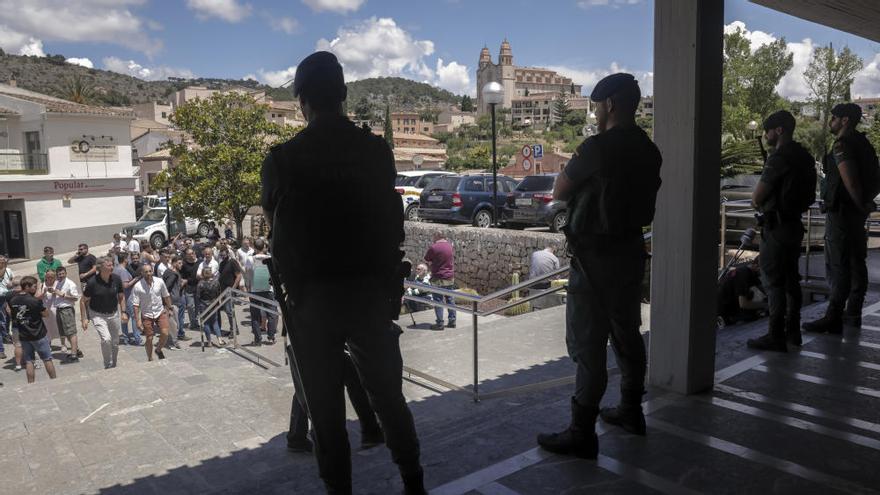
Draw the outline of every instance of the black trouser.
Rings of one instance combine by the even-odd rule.
[[[803,223],[799,219],[781,222],[772,228],[763,227],[760,245],[760,266],[763,283],[768,298],[769,316],[769,332],[773,338],[781,341],[785,339],[786,330],[799,331],[802,296],[800,285],[799,264],[800,250],[804,234]]]
[[[348,281],[347,293],[359,294],[358,298],[347,302],[346,311],[339,311],[339,281],[311,284],[301,289],[291,313],[292,323],[291,340],[300,374],[309,414],[314,429],[315,449],[320,474],[330,493],[351,493],[351,459],[346,427],[344,389],[347,345],[369,400],[384,429],[386,443],[403,476],[420,472],[420,450],[413,419],[402,392],[402,359],[398,341],[401,331],[390,319],[389,302],[376,282]]]
[[[865,229],[866,215],[854,211],[849,207],[843,207],[840,211],[827,211],[825,229],[825,241],[826,271],[830,286],[829,304],[827,311],[827,316],[840,317],[846,308],[848,314],[861,315],[862,308],[868,283],[868,276],[866,263],[867,251],[867,237]]]
[[[597,409],[607,387],[607,345],[609,338],[621,373],[621,385],[622,401],[631,405],[640,405],[646,371],[646,351],[639,329],[641,321],[640,314],[641,283],[645,273],[646,257],[640,237],[637,241],[613,248],[605,247],[602,252],[579,250],[572,261],[566,306],[566,338],[569,355],[577,364],[575,388],[575,400],[584,407]]]
[[[370,404],[369,399],[362,385],[353,361],[348,353],[344,361],[344,371],[343,380],[351,403],[359,419],[362,435],[369,434],[378,434],[380,426],[375,414]],[[292,404],[289,431],[287,435],[288,442],[301,442],[305,440],[308,432],[308,417],[299,397],[295,393]]]

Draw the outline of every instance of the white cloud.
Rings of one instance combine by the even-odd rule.
[[[880,97],[880,54],[877,54],[862,70],[857,73],[851,90],[853,98]]]
[[[258,70],[256,75],[252,74],[245,76],[245,79],[254,79],[273,87],[278,87],[294,78],[296,71],[296,66],[292,66],[285,69],[274,71],[268,71],[261,68]]]
[[[472,96],[476,96],[476,88],[472,85],[468,67],[453,61],[444,65],[443,58],[438,58],[436,66],[436,76],[433,84],[456,94],[466,94]]]
[[[580,8],[587,9],[595,7],[605,7],[610,6],[614,8],[618,8],[623,5],[632,5],[641,3],[641,0],[582,0],[577,2],[577,4]]]
[[[90,69],[94,68],[93,62],[88,58],[79,58],[74,57],[70,58],[67,58],[66,61],[68,63],[82,66]]]
[[[107,57],[102,60],[105,69],[146,80],[164,80],[170,77],[192,78],[196,76],[188,69],[178,68],[163,66],[146,67],[132,60],[125,60],[115,57]]]
[[[295,34],[299,30],[300,24],[296,19],[289,17],[282,17],[278,18],[270,18],[270,25],[272,29],[277,31],[281,31],[289,35]]]
[[[0,0],[0,45],[4,50],[21,52],[25,46],[28,51],[35,52],[42,48],[42,42],[56,41],[71,42],[104,42],[123,46],[151,56],[162,48],[161,41],[154,39],[145,33],[147,22],[135,15],[128,7],[142,4],[145,0],[81,0],[74,3],[67,0]]]
[[[571,78],[574,83],[582,85],[582,94],[589,95],[597,82],[603,78],[611,74],[621,72],[627,72],[633,74],[638,80],[642,95],[652,95],[654,74],[650,71],[634,71],[622,66],[616,62],[612,62],[608,68],[597,68],[593,69],[564,66],[548,66],[547,69],[553,70],[566,77]]]
[[[25,45],[19,50],[19,54],[28,56],[45,57],[46,55],[43,49],[43,44],[41,40],[37,39],[31,37]]]
[[[777,38],[772,34],[761,31],[749,31],[746,27],[745,23],[741,21],[735,21],[724,26],[724,34],[733,34],[739,30],[745,38],[749,40],[750,44],[750,51],[753,53],[761,46],[774,42]]]
[[[187,0],[187,7],[195,11],[198,18],[203,20],[213,17],[232,23],[237,23],[250,15],[252,8],[250,4],[241,4],[236,0]]]
[[[425,63],[425,57],[434,53],[434,43],[428,40],[416,40],[407,32],[398,26],[393,19],[373,17],[353,25],[340,28],[337,32],[337,37],[332,40],[320,39],[315,49],[331,51],[338,57],[345,70],[346,78],[350,80],[383,76],[398,76],[421,80],[429,80],[433,78],[433,70]]]
[[[317,12],[325,11],[329,11],[343,14],[349,12],[353,12],[359,9],[366,0],[301,0],[313,10]]]

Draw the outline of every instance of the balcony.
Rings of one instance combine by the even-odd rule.
[[[47,175],[49,172],[47,153],[0,153],[0,175]]]

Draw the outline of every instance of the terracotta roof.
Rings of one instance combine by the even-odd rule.
[[[276,101],[272,100],[268,104],[271,109],[276,109],[292,111],[299,111],[299,106],[296,102],[292,101]]]
[[[445,148],[428,148],[406,147],[395,147],[394,150],[395,152],[416,154],[435,155],[446,155],[447,151]]]
[[[438,140],[429,136],[424,135],[420,134],[406,134],[400,133],[402,134],[395,134],[394,137],[395,140],[412,140],[428,142],[438,142]]]
[[[141,157],[143,159],[171,159],[170,149],[161,149],[154,152]]]
[[[66,100],[30,91],[20,88],[4,84],[0,84],[0,95],[6,96],[39,104],[45,107],[46,111],[50,113],[60,113],[83,114],[100,115],[120,117],[134,117],[134,111],[130,108],[118,107],[105,107],[80,104]]]
[[[5,115],[20,115],[20,112],[17,111],[0,105],[0,114]]]
[[[168,129],[169,126],[149,119],[136,119],[131,122],[130,127],[131,140],[137,139],[152,130],[163,130]]]

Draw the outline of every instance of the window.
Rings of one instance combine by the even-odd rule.
[[[466,180],[464,186],[464,190],[472,192],[484,192],[484,182],[482,178],[470,178]]]
[[[162,119],[167,118],[167,112],[163,112],[165,111],[161,112],[161,117],[164,118]]]

